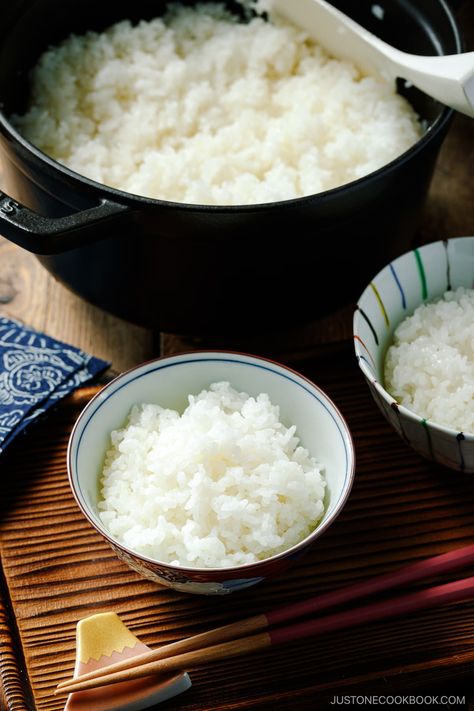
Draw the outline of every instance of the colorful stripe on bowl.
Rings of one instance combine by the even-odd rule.
[[[446,259],[446,274],[447,290],[451,290],[451,272],[449,256],[448,247],[448,240],[443,240],[443,245],[445,249]]]
[[[395,425],[395,419],[398,425],[397,429],[406,443],[417,449],[417,439],[409,438],[403,423],[403,415],[396,400],[388,401],[392,396],[379,384],[376,377],[377,373],[374,356],[358,334],[353,334],[356,342],[356,357],[358,361],[362,360],[368,365],[372,374],[371,381],[372,394],[379,407]],[[429,299],[429,292],[426,266],[424,262],[421,249],[416,248],[412,250],[416,265],[420,283],[421,297],[423,302]],[[410,411],[411,417],[420,424],[425,434],[429,456],[434,460],[438,459],[434,451],[432,435],[432,427],[437,425],[421,417],[414,412]],[[387,265],[399,291],[403,309],[407,310],[407,298],[402,279],[399,276],[395,267],[396,260]],[[376,298],[377,303],[387,328],[390,328],[390,317],[380,291],[375,282],[371,282],[370,286]],[[463,449],[466,437],[462,431],[455,435],[458,447],[459,462],[458,467],[462,472],[466,469],[465,455]],[[443,240],[442,243],[445,251],[446,265],[446,290],[452,290],[451,275],[451,267],[449,249],[449,240]],[[377,332],[370,318],[359,303],[356,308],[367,324],[373,336],[375,344],[378,348],[380,344]],[[382,399],[382,393],[377,391],[380,386],[386,394],[387,399]],[[369,357],[369,359],[365,357],[357,343],[361,345]],[[471,287],[474,288],[474,279]],[[368,372],[364,373],[368,378]],[[391,410],[392,416],[388,416]]]
[[[422,258],[418,249],[413,250],[413,251],[418,269],[420,278],[421,286],[421,290],[422,300],[424,301],[428,299],[428,292],[426,275],[424,267]]]
[[[365,358],[363,354],[359,353],[357,355],[358,358],[362,358],[374,372],[374,378],[376,371],[376,364],[374,359],[368,348],[362,339],[356,333],[353,338],[358,341],[362,346],[365,350],[370,359],[371,363]]]
[[[406,301],[405,294],[402,286],[395,269],[392,262],[391,264],[390,262],[389,267],[391,272],[394,278],[396,284],[400,292],[402,302],[402,306],[405,311],[407,307]]]
[[[379,292],[376,286],[372,281],[370,285],[374,293],[378,303],[383,316],[384,320],[386,324],[387,328],[390,328],[390,321],[385,307]]]
[[[374,340],[377,346],[379,345],[379,340],[376,332],[375,329],[367,315],[363,309],[361,309],[359,305],[357,305],[356,310],[359,312],[366,322],[369,328],[372,333]]]

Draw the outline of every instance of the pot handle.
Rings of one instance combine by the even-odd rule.
[[[9,240],[33,253],[43,255],[61,253],[104,238],[110,235],[110,224],[118,218],[127,214],[131,214],[131,209],[127,206],[104,199],[96,206],[63,217],[51,218],[43,216],[24,206],[4,193],[0,190],[0,232]]]

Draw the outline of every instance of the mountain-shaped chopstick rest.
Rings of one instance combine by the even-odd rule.
[[[135,637],[114,612],[93,615],[78,622],[76,633],[76,660],[74,677],[81,675],[151,650]],[[64,711],[140,711],[172,697],[188,689],[191,685],[191,680],[185,672],[167,678],[150,676],[139,680],[122,682],[117,684],[88,691],[70,693]]]

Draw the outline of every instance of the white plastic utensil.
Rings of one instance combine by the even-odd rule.
[[[279,14],[305,30],[334,56],[352,61],[363,70],[371,73],[375,72],[386,78],[393,79],[400,77],[409,81],[422,91],[443,103],[474,118],[474,52],[441,56],[419,56],[400,51],[381,40],[324,0],[273,0],[272,8]]]

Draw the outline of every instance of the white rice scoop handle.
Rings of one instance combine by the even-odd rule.
[[[474,52],[442,56],[420,56],[401,52],[384,42],[323,0],[273,0],[272,7],[278,13],[306,31],[333,55],[353,62],[363,70],[370,73],[376,72],[386,78],[394,79],[400,77],[409,81],[419,89],[448,106],[474,118]]]

